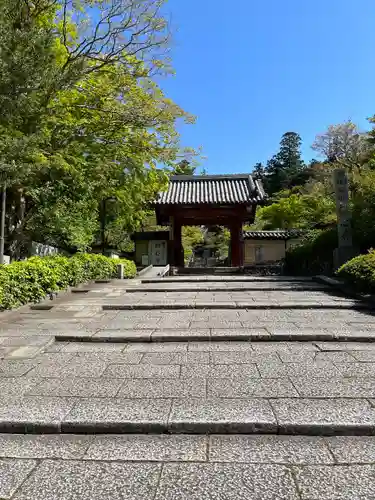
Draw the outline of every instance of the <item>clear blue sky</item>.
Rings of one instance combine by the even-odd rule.
[[[166,93],[185,109],[197,116],[197,125],[181,128],[183,144],[190,146],[202,146],[207,159],[203,165],[210,173],[247,172],[258,161],[264,162],[277,151],[281,135],[287,131],[296,131],[302,136],[304,158],[309,159],[317,155],[309,148],[316,134],[325,130],[329,124],[341,122],[350,118],[364,128],[368,128],[367,117],[375,114],[375,0],[212,0],[170,0],[168,5],[176,31],[172,57],[177,75],[162,83]]]

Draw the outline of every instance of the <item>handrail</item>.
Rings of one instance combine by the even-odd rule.
[[[163,269],[163,270],[158,273],[158,276],[163,277],[167,275],[167,273],[168,275],[170,270],[170,266],[168,263]]]
[[[139,276],[142,276],[143,275],[148,271],[153,268],[153,266],[151,263],[150,265],[144,268],[136,274]]]

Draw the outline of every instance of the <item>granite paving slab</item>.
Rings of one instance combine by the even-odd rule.
[[[25,346],[20,346],[16,348],[9,348],[9,347],[5,349],[3,357],[10,360],[14,359],[33,359],[43,350],[43,346],[23,345]],[[55,339],[51,338],[45,345],[46,346],[53,343]]]
[[[338,369],[343,377],[375,377],[375,363],[338,363],[334,365],[338,368]]]
[[[293,467],[293,473],[296,480],[301,497],[301,500],[372,500],[375,495],[375,467],[370,465],[364,465],[356,466],[315,466]]]
[[[334,460],[324,439],[320,437],[302,436],[253,435],[212,435],[209,439],[209,461],[214,462],[218,462],[286,464],[304,464],[308,465],[315,464],[333,464]],[[349,447],[351,438],[344,437],[349,440]]]
[[[0,363],[0,377],[20,377],[29,372],[35,367],[36,363],[34,360],[2,360]]]
[[[375,437],[369,436],[336,436],[325,438],[325,440],[336,462],[336,463],[345,464],[362,463],[375,464]]]
[[[45,432],[43,433],[59,432],[60,428],[60,423],[64,416],[73,408],[74,402],[71,398],[67,398],[31,396],[20,396],[18,397],[8,397],[0,399],[0,432]]]
[[[112,365],[108,365],[107,368],[103,374],[103,377],[114,378],[142,379],[147,378],[153,379],[158,378],[179,378],[181,369],[180,370],[180,365],[153,365],[149,364],[133,365],[114,364]]]
[[[14,496],[12,500],[34,500],[41,498],[49,500],[154,500],[161,470],[161,464],[138,464],[88,461],[73,461],[45,460],[36,468]]]
[[[207,400],[201,399],[179,400],[174,401],[169,418],[168,428],[173,432],[198,433],[218,433],[229,432],[233,433],[237,432],[244,433],[267,433],[276,431],[276,420],[274,414],[268,401],[263,399],[229,399]]]
[[[27,377],[18,377],[16,378],[10,377],[6,378],[0,378],[0,398],[5,399],[3,398],[17,396],[22,396],[26,394],[34,387],[40,382],[41,378]]]
[[[350,378],[334,377],[326,379],[308,377],[310,378],[304,378],[292,379],[293,384],[301,397],[310,398],[375,398],[375,377],[362,378]]]
[[[179,352],[187,352],[189,344],[186,342],[166,342],[162,343],[130,343],[126,345],[125,351],[126,353],[130,352],[149,353],[153,353],[166,352],[170,353]],[[192,348],[188,350],[193,350]]]
[[[167,430],[167,422],[171,407],[171,400],[154,399],[115,399],[105,398],[97,399],[96,398],[79,400],[61,422],[61,426],[62,432],[77,433],[105,433],[158,432]]]
[[[366,350],[360,351],[352,351],[351,355],[356,361],[368,363],[375,363],[375,351],[370,350]],[[345,353],[348,354],[350,353]],[[344,361],[346,360],[341,360]]]
[[[234,351],[236,352],[210,352],[210,362],[213,364],[239,364],[243,363],[247,364],[251,363],[255,363],[259,361],[266,363],[281,363],[280,358],[274,353],[267,353],[263,355],[260,355],[254,352]]]
[[[291,472],[286,468],[281,466],[265,465],[231,464],[168,464],[164,466],[155,500],[212,500],[216,499],[235,500],[279,500],[300,500]]]
[[[280,361],[275,360],[267,361],[259,358],[256,362],[257,367],[262,377],[269,378],[274,378],[290,376],[296,378],[308,378],[312,377],[321,378],[337,377],[341,375],[339,370],[332,362],[317,362],[311,361],[307,362],[283,363]]]
[[[169,379],[158,379],[154,378],[150,379],[137,379],[133,380],[129,379],[125,379],[119,392],[117,397],[138,398],[175,398],[179,399],[190,398],[202,398],[206,397],[206,378],[193,378]],[[196,369],[195,375],[201,375]]]
[[[328,361],[336,363],[345,363],[356,362],[358,352],[355,352],[352,356],[350,352],[339,351],[341,352],[325,351],[327,352],[320,352],[316,353],[315,359],[317,362],[322,361]],[[373,359],[375,362],[375,357]]]
[[[96,358],[91,358],[91,363],[89,362],[89,358],[81,357],[77,357],[77,359],[68,361],[64,363],[60,363],[56,361],[45,362],[36,366],[29,374],[35,377],[44,377],[46,378],[59,377],[63,378],[68,377],[100,377],[105,371],[107,366],[107,362]]]
[[[92,436],[56,435],[9,434],[0,434],[0,457],[4,458],[6,457],[28,459],[56,458],[67,459],[79,459],[83,457],[90,444]]]
[[[304,398],[296,399],[286,399],[269,399],[277,420],[279,433],[284,434],[301,434],[320,435],[347,434],[374,434],[375,430],[375,410],[368,401],[361,399],[308,399]]]
[[[136,434],[132,435],[106,436],[95,436],[85,455],[85,459],[96,460],[119,461],[139,461],[162,462],[173,461],[196,462],[205,462],[207,458],[208,437],[204,436],[184,435],[145,435]]]
[[[205,352],[187,352],[183,353],[161,352],[157,352],[155,353],[145,353],[141,360],[141,364],[148,364],[155,365],[159,364],[164,365],[171,365],[176,364],[180,365],[185,364],[204,364],[209,363],[209,353]]]
[[[251,344],[253,351],[259,354],[270,353],[276,352],[280,354],[281,353],[298,354],[306,352],[311,353],[315,353],[319,351],[319,347],[315,343],[311,342],[295,342],[280,341],[276,342],[252,342]]]
[[[120,344],[112,343],[94,343],[84,342],[82,343],[76,342],[72,343],[67,343],[60,352],[65,353],[90,352],[104,353],[121,352],[125,346]]]
[[[216,341],[206,342],[191,342],[187,343],[188,350],[195,352],[218,352],[223,351],[228,352],[233,351],[237,351],[254,352],[253,343],[246,341],[228,341],[214,342]]]
[[[345,351],[368,350],[375,351],[375,343],[353,342],[332,342],[328,343],[316,342],[315,345],[322,351]]]
[[[249,398],[253,397],[266,398],[298,397],[299,395],[297,391],[289,379],[285,378],[273,379],[269,379],[249,378],[243,376],[239,378],[209,378],[207,381],[207,394],[209,398]]]
[[[11,498],[18,488],[36,466],[37,462],[33,460],[0,459],[0,497],[2,500],[6,500]]]
[[[88,378],[50,378],[42,380],[39,384],[35,385],[27,391],[29,395],[45,396],[76,397],[113,397],[117,395],[123,382],[121,379],[110,379],[102,378],[98,379]]]
[[[233,378],[246,377],[255,378],[260,377],[256,364],[238,364],[210,365],[208,364],[204,365],[198,364],[200,365],[185,365],[181,366],[181,378],[198,376],[205,377],[216,379],[217,378]]]

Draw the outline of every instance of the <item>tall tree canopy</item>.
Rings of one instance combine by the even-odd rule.
[[[316,151],[323,157],[326,162],[338,165],[351,171],[354,169],[360,169],[367,161],[370,158],[372,149],[369,139],[369,135],[359,131],[358,128],[352,121],[349,120],[343,123],[329,126],[326,132],[317,135],[312,147]]]
[[[301,139],[298,133],[292,132],[286,132],[282,137],[280,144],[280,148],[278,153],[268,161],[263,177],[267,193],[271,195],[285,188],[291,187],[300,183],[303,177],[305,168],[303,160],[301,158]]]
[[[87,248],[96,240],[99,228],[98,213],[102,200],[108,199],[107,241],[118,246],[126,233],[137,227],[146,213],[147,204],[166,181],[167,173],[160,165],[171,168],[184,156],[176,126],[179,119],[192,124],[195,119],[166,97],[152,78],[154,71],[168,70],[168,62],[163,55],[168,37],[168,25],[161,15],[162,0],[83,0],[79,1],[57,0],[4,0],[0,6],[0,173],[8,181],[8,217],[7,221],[9,250],[15,257],[23,252],[22,245],[33,239],[44,241],[63,247]],[[195,152],[187,149],[189,159]]]

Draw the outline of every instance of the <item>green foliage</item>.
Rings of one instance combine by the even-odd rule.
[[[228,257],[229,244],[230,238],[230,231],[226,227],[220,226],[213,226],[209,227],[205,236],[205,245],[208,247],[213,248],[218,258],[222,260]]]
[[[193,123],[195,118],[186,113],[164,94],[151,75],[150,69],[169,73],[167,60],[162,63],[156,53],[163,49],[168,38],[167,24],[160,11],[165,0],[126,0],[61,2],[53,0],[3,0],[0,5],[0,174],[6,174],[8,187],[7,234],[7,251],[14,259],[24,256],[22,245],[33,240],[46,242],[60,248],[86,250],[99,240],[99,207],[103,199],[110,197],[117,200],[109,206],[105,219],[106,242],[121,249],[126,235],[139,227],[149,203],[166,183],[169,171],[186,152],[193,159],[196,151],[182,147],[177,129],[179,122]]]
[[[174,168],[173,166],[172,174],[175,175],[194,175],[196,168],[195,166],[190,164],[190,162],[184,159],[184,160],[180,161]]]
[[[373,151],[372,141],[373,133],[368,134],[361,132],[355,124],[350,119],[346,122],[329,126],[325,133],[317,135],[313,144],[312,148],[320,154],[327,162],[346,169],[351,172],[356,170],[360,170],[369,160]],[[374,123],[374,119],[370,119],[370,122]]]
[[[70,286],[96,279],[111,278],[116,276],[117,265],[121,263],[124,265],[124,277],[129,278],[134,277],[136,273],[135,263],[124,259],[113,259],[97,254],[83,254],[79,253],[70,258],[59,255],[46,257],[33,257],[25,261],[19,261],[0,268],[0,308],[9,309],[25,304],[42,300],[49,293],[64,289]]]
[[[292,229],[296,228],[305,229],[309,229],[318,224],[328,224],[335,221],[335,201],[330,188],[321,183],[313,183],[305,185],[295,192],[289,191],[284,191],[279,193],[274,203],[258,209],[256,223],[257,227],[263,229]]]
[[[265,168],[261,162],[259,162],[254,165],[252,173],[253,177],[257,179],[261,179],[264,183],[265,171],[266,173]]]
[[[282,137],[280,144],[280,149],[278,153],[268,161],[264,172],[262,176],[266,191],[270,196],[282,189],[289,188],[299,184],[305,180],[305,166],[301,157],[301,138],[296,132],[287,132]],[[260,164],[257,164],[256,168],[261,175]]]
[[[368,254],[358,256],[352,259],[339,268],[337,272],[337,276],[360,291],[375,293],[375,250],[370,250]]]
[[[184,226],[182,229],[182,246],[183,244],[185,262],[188,262],[193,253],[194,247],[201,245],[204,241],[203,236],[203,232],[201,228],[196,226]]]
[[[336,229],[323,230],[325,231],[314,230],[310,231],[301,239],[300,243],[294,246],[287,251],[285,259],[285,273],[292,275],[314,275],[322,273],[331,273],[333,269],[333,254],[334,250],[337,246],[337,233]]]
[[[375,170],[368,168],[364,168],[359,172],[353,173],[350,180],[352,218],[353,234],[353,239],[357,247],[363,252],[367,251],[370,247],[375,247]]]

